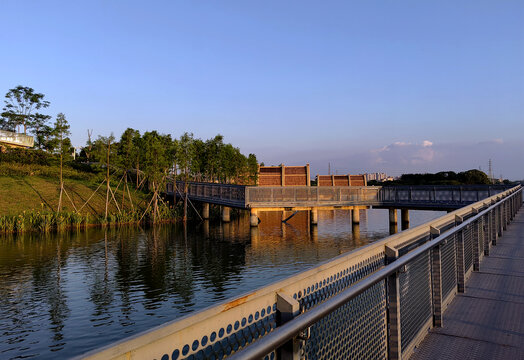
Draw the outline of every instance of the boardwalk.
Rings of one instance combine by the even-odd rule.
[[[474,272],[466,285],[466,293],[457,295],[444,314],[443,328],[433,328],[415,353],[411,359],[417,360],[428,359],[524,359],[524,212],[520,211],[489,255],[481,263],[479,272]]]

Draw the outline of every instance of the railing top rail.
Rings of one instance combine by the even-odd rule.
[[[465,189],[485,189],[490,188],[505,189],[509,189],[515,187],[515,185],[495,184],[477,184],[469,185],[471,184],[455,185],[390,185],[386,184],[381,187],[388,189],[400,188],[404,189],[413,188],[413,189],[424,188],[432,189],[434,188],[438,189],[451,188],[456,189],[460,188]]]
[[[246,188],[251,189],[314,189],[320,189],[324,190],[335,189],[372,189],[376,190],[381,188],[381,186],[304,186],[306,185],[298,186],[262,186],[250,185],[246,185]]]
[[[231,187],[242,188],[242,189],[247,187],[247,185],[231,184],[219,183],[209,182],[205,182],[189,181],[189,184],[192,185],[203,185],[221,187]],[[180,183],[184,183],[184,181],[182,180],[176,180],[177,184]]]
[[[272,332],[227,358],[232,360],[251,359],[259,359],[280,346],[303,330],[317,322],[327,315],[370,288],[390,275],[398,271],[420,255],[444,242],[450,236],[466,228],[467,226],[476,221],[487,213],[512,197],[516,195],[516,192],[513,193],[497,202],[453,228],[445,232],[434,239],[425,243],[381,269],[361,280],[340,293],[322,303],[305,313],[299,315],[295,318],[279,327]]]

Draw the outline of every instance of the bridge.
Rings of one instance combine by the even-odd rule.
[[[130,338],[79,357],[92,360],[99,359],[261,359],[425,359],[447,354],[447,358],[466,359],[480,349],[485,357],[524,358],[521,296],[524,283],[520,265],[524,256],[523,214],[518,212],[522,204],[522,188],[517,186],[455,210],[437,219],[362,247],[298,274]]]
[[[328,187],[306,186],[251,186],[196,182],[190,182],[188,189],[188,198],[192,201],[204,203],[202,217],[205,219],[209,218],[209,204],[222,205],[222,220],[226,222],[230,220],[230,208],[237,208],[251,211],[251,226],[257,226],[259,222],[258,211],[310,211],[311,224],[316,224],[318,220],[318,209],[344,209],[352,211],[352,223],[360,223],[359,210],[371,207],[390,209],[390,224],[394,225],[398,222],[396,209],[401,209],[402,224],[409,224],[409,209],[452,211],[499,193],[506,190],[509,186],[499,185],[432,186],[393,186],[389,187],[369,186],[332,186]],[[184,182],[178,181],[175,190],[171,182],[167,187],[167,193],[173,195],[178,189],[178,196],[183,196]]]

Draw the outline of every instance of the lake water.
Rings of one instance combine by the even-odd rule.
[[[34,358],[45,359],[68,358],[113,342],[286,277],[334,257],[389,235],[388,210],[374,210],[361,211],[361,224],[357,227],[352,226],[349,213],[343,210],[319,211],[319,225],[311,229],[307,212],[300,212],[286,224],[281,224],[282,212],[263,212],[259,214],[261,222],[258,228],[251,229],[245,213],[232,219],[231,223],[223,224],[218,221],[189,223],[185,230],[181,224],[144,229],[138,227],[128,228],[90,229],[85,231],[60,234],[26,234],[18,236],[0,236],[0,359],[19,359]],[[423,211],[410,211],[411,228],[441,215],[445,212]]]

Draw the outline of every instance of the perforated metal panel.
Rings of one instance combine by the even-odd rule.
[[[473,263],[473,230],[471,225],[468,225],[463,232],[464,240],[464,252],[465,270],[466,272],[472,267]]]
[[[430,276],[430,260],[429,253],[427,252],[416,258],[412,263],[408,264],[405,272],[401,273],[399,277],[400,285],[400,305],[401,327],[401,343],[403,351],[411,343],[425,324],[432,316],[432,306]]]
[[[307,342],[303,353],[304,358],[309,360],[326,359],[385,359],[387,354],[386,341],[387,330],[386,325],[386,298],[384,281],[371,288],[321,320],[311,327],[311,337]]]
[[[311,327],[311,335],[304,350],[305,359],[357,358],[370,359],[384,358],[386,350],[385,339],[386,313],[385,288],[381,282]],[[301,304],[301,310],[305,311],[339,293],[356,282],[379,269],[385,265],[385,254],[380,254],[353,266],[349,267],[330,277],[321,282],[313,284],[293,295]],[[363,347],[362,343],[364,340],[370,344]]]
[[[222,359],[251,343],[260,337],[268,333],[276,327],[276,304],[272,307],[268,307],[255,312],[246,317],[226,325],[217,331],[213,331],[199,339],[195,339],[192,344],[187,344],[180,349],[176,349],[170,354],[165,354],[160,360],[197,359]],[[275,353],[267,355],[267,359],[274,359]],[[194,353],[186,357],[190,351]]]
[[[354,266],[348,267],[342,271],[329,277],[320,282],[311,284],[310,286],[297,293],[293,294],[293,297],[299,301],[302,312],[307,310],[344,290],[349,286],[366,276],[385,266],[385,258],[384,254],[379,254],[364,261]]]
[[[451,235],[447,240],[447,243],[442,246],[442,289],[444,298],[448,296],[457,286],[456,275],[456,254],[455,235]]]
[[[484,221],[484,217],[482,217],[478,220],[479,228],[478,237],[480,253],[480,255],[481,259],[484,255],[484,241],[485,237],[484,226],[485,226]]]

